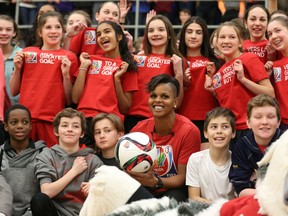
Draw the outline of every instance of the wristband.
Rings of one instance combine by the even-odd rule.
[[[87,71],[87,68],[79,67],[79,70],[83,70]]]

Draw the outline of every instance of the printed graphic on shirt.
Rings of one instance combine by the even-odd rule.
[[[117,62],[108,61],[104,61],[106,62],[102,62],[104,63],[103,68],[101,74],[104,75],[112,75],[117,69],[118,71],[119,66],[118,68]]]
[[[156,166],[155,167],[154,171],[157,172],[158,175],[162,177],[169,177],[173,176],[177,174],[177,170],[174,162],[173,153],[173,148],[169,145],[165,145],[167,146],[163,146],[157,147],[157,158],[158,158],[155,163]]]
[[[64,55],[56,55],[49,53],[41,53],[40,56],[39,62],[43,64],[54,64],[56,60],[61,61],[63,59]]]
[[[95,30],[87,30],[85,31],[84,40],[84,44],[88,45],[92,44],[96,44],[96,34]]]
[[[37,63],[37,52],[24,52],[25,58],[25,63]]]
[[[145,56],[135,56],[134,59],[137,63],[137,66],[140,67],[144,67],[145,66],[145,62],[147,57]]]
[[[281,67],[277,67],[273,68],[274,79],[275,83],[281,81]]]
[[[171,61],[169,60],[171,59],[164,59],[159,57],[155,57],[153,56],[149,58],[148,59],[146,67],[149,68],[158,68],[160,69],[162,64],[167,65],[169,65]]]
[[[90,68],[89,72],[87,73],[92,74],[99,74],[100,70],[102,66],[102,62],[103,61],[93,60],[91,65]]]
[[[220,73],[216,73],[213,77],[212,84],[213,82],[214,89],[216,89],[220,87],[221,85],[221,74]]]
[[[257,56],[262,58],[265,57],[267,46],[266,47],[252,46],[254,47],[249,47],[244,51],[247,52],[248,52],[256,54]]]
[[[206,66],[207,62],[208,61],[199,60],[197,60],[191,63],[190,64],[190,68],[196,68]]]

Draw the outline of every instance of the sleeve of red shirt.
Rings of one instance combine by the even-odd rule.
[[[200,136],[200,132],[198,128],[194,125],[193,124],[190,128],[190,130],[187,130],[186,134],[183,134],[182,138],[183,145],[181,148],[179,155],[178,163],[176,164],[187,164],[190,155],[196,152],[200,151],[200,145],[201,141]]]

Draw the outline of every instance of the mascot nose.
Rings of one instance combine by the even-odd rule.
[[[285,179],[284,192],[284,201],[285,205],[288,205],[288,174],[287,174]]]

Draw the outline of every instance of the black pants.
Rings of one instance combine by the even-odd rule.
[[[59,215],[54,204],[49,196],[43,193],[36,193],[32,198],[30,204],[33,216],[59,216]]]

